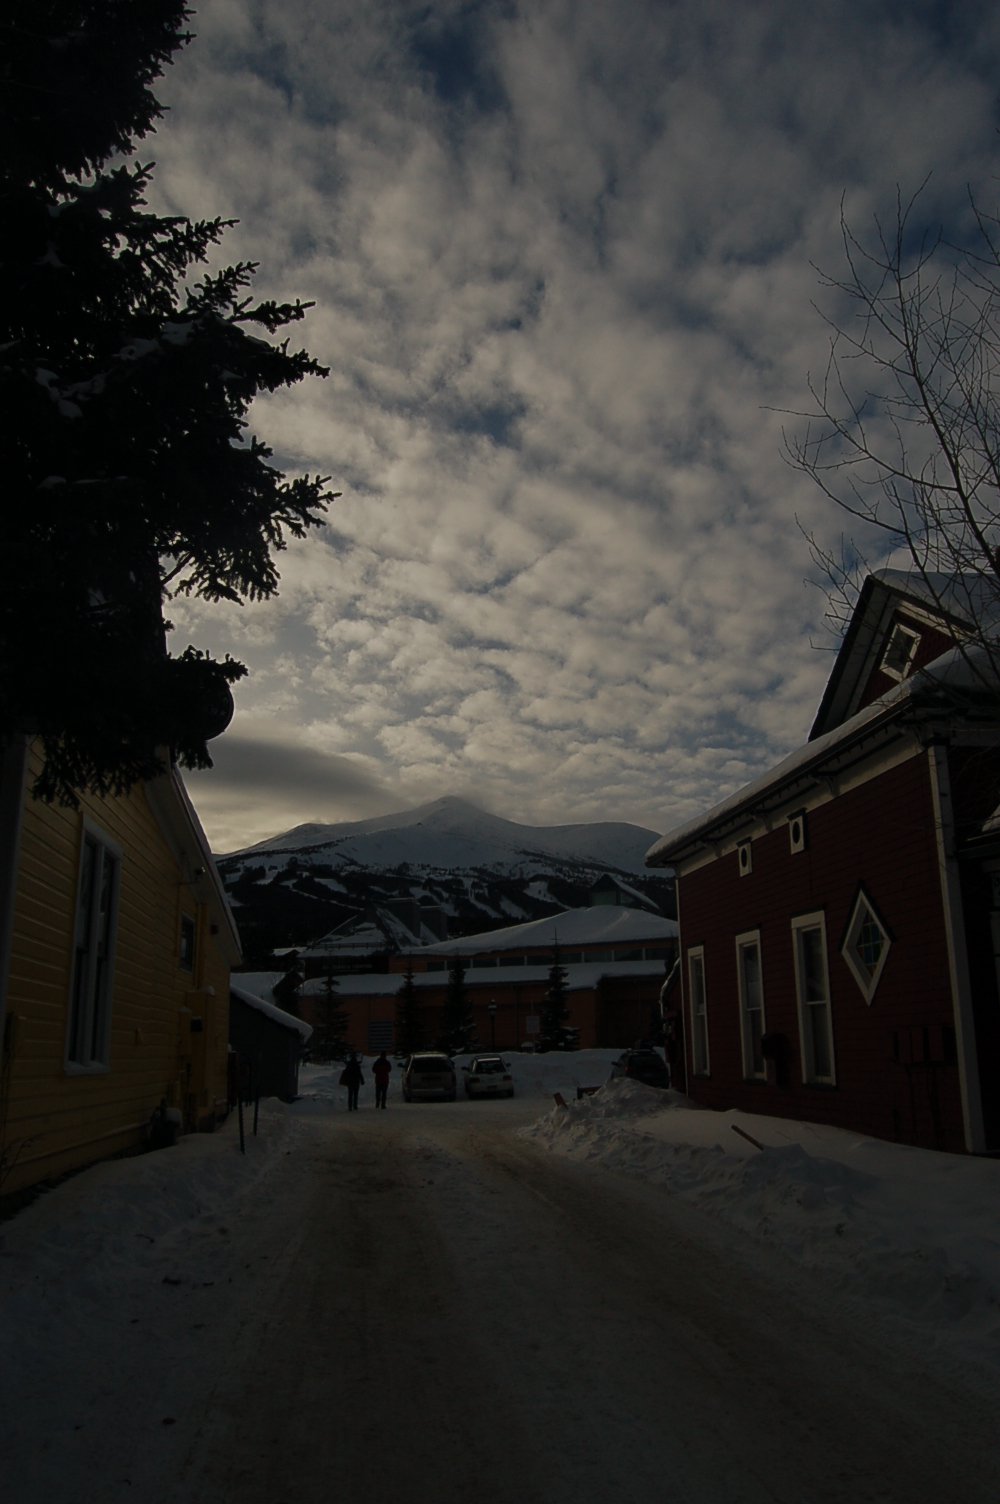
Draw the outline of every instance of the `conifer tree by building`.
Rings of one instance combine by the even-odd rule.
[[[415,985],[413,968],[410,964],[404,973],[403,982],[398,995],[396,1019],[396,1053],[409,1055],[425,1047],[425,1021],[419,993]]]
[[[572,1047],[575,1041],[576,1031],[569,1029],[566,1022],[569,1016],[568,997],[568,973],[561,963],[559,949],[557,945],[553,950],[553,963],[549,970],[547,986],[541,1009],[539,1040],[546,1049],[564,1049]]]
[[[439,1046],[450,1055],[466,1052],[474,1047],[475,1028],[473,1010],[465,983],[465,965],[460,955],[456,954],[450,962],[446,995],[442,1011]]]
[[[232,711],[231,686],[246,670],[229,656],[218,659],[192,645],[172,656],[164,607],[177,594],[237,602],[272,596],[278,587],[275,553],[322,521],[331,496],[322,477],[285,478],[247,422],[253,398],[327,372],[304,351],[289,348],[282,331],[302,318],[308,305],[252,298],[255,265],[244,261],[192,279],[229,227],[222,219],[196,221],[151,212],[146,201],[153,169],[132,155],[163,115],[150,87],[189,39],[184,0],[66,0],[50,5],[8,0],[0,18],[0,411],[5,427],[5,585],[0,600],[0,745],[24,734],[38,737],[45,762],[34,792],[72,805],[77,791],[120,792],[162,770],[168,758],[192,767],[211,765],[206,742],[225,728]]]
[[[323,992],[317,1000],[317,1021],[313,1035],[312,1052],[317,1060],[343,1060],[347,1054],[350,1017],[340,1001],[337,979],[330,970],[324,980]]]

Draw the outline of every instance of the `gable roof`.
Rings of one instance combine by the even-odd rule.
[[[207,907],[219,925],[232,965],[238,964],[241,958],[241,942],[231,906],[212,854],[208,840],[177,767],[171,764],[167,770],[143,785],[149,807],[189,886]]]
[[[721,838],[754,815],[785,805],[797,792],[836,770],[838,763],[846,759],[851,762],[883,743],[911,734],[916,725],[953,716],[959,706],[970,717],[978,706],[982,717],[995,724],[1000,720],[998,670],[982,647],[966,645],[954,648],[830,731],[804,744],[766,773],[700,815],[666,833],[647,853],[646,862],[651,867],[668,866],[705,844]]]
[[[893,621],[900,612],[916,622],[935,626],[940,634],[953,641],[967,640],[977,624],[997,614],[997,588],[982,574],[957,575],[886,568],[874,572],[866,578],[828,680],[810,732],[810,739],[818,738],[855,714],[861,707],[863,693],[882,657]]]
[[[620,944],[624,945],[657,944],[677,938],[678,922],[660,915],[621,906],[598,905],[580,909],[574,909],[511,926],[421,947],[420,955],[443,955],[456,954],[464,956],[525,949]]]

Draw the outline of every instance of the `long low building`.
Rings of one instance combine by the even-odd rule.
[[[479,1047],[515,1050],[536,1043],[541,1029],[541,1010],[554,964],[558,963],[566,974],[567,1027],[577,1031],[581,1048],[623,1046],[659,1030],[661,990],[676,956],[678,925],[673,919],[623,907],[598,905],[475,935],[434,943],[393,958],[389,972],[339,976],[336,1002],[349,1016],[349,1043],[359,1050],[393,1049],[400,995],[408,973],[418,996],[427,1043],[438,1038],[451,967],[460,959]],[[326,980],[315,978],[301,988],[301,1014],[315,1022],[313,1012],[325,994]]]

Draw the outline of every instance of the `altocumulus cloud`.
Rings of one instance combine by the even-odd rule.
[[[781,459],[781,411],[803,406],[808,372],[823,372],[827,335],[813,300],[836,314],[815,268],[840,268],[840,205],[862,231],[929,175],[927,216],[955,227],[967,212],[967,184],[990,199],[1000,27],[994,5],[847,0],[737,7],[719,0],[608,6],[599,0],[351,5],[334,0],[214,0],[195,16],[196,41],[160,90],[171,111],[155,143],[158,201],[171,211],[239,217],[225,252],[261,262],[260,291],[317,300],[303,339],[332,377],[260,404],[259,424],[284,466],[329,474],[342,495],[323,533],[283,554],[280,598],[242,611],[178,602],[176,635],[232,651],[250,664],[233,731],[218,743],[217,769],[191,782],[214,844],[227,849],[306,819],[350,819],[446,793],[464,793],[517,820],[632,819],[659,831],[740,785],[804,738],[827,671],[821,593],[805,584],[811,561],[795,519],[833,543],[842,523]]]

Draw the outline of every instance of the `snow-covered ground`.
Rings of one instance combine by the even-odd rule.
[[[608,1077],[615,1051],[590,1050],[572,1054],[512,1055],[517,1097],[499,1106],[514,1130],[559,1154],[662,1186],[664,1194],[684,1198],[760,1244],[771,1246],[864,1298],[886,1303],[925,1331],[928,1340],[1000,1367],[1000,1161],[973,1159],[905,1147],[822,1126],[736,1112],[716,1113],[693,1108],[683,1096]],[[336,1085],[339,1068],[310,1065],[303,1070],[301,1099],[291,1106],[263,1103],[260,1136],[254,1139],[247,1119],[247,1155],[238,1150],[236,1117],[215,1135],[190,1137],[168,1152],[100,1165],[73,1178],[0,1226],[0,1296],[8,1338],[18,1325],[20,1301],[44,1284],[50,1304],[58,1307],[61,1287],[75,1284],[88,1261],[110,1274],[130,1263],[154,1265],[162,1235],[209,1214],[233,1214],[274,1159],[292,1151],[298,1117],[343,1106],[345,1092]],[[372,1107],[370,1071],[361,1108]],[[602,1087],[578,1100],[577,1087]],[[567,1101],[565,1109],[554,1104],[556,1091]],[[399,1091],[397,1071],[389,1103]]]
[[[239,1299],[232,1293],[254,1257],[285,1259],[284,1244],[261,1242],[261,1207],[283,1188],[285,1226],[293,1209],[287,1165],[307,1163],[319,1140],[340,1122],[367,1141],[386,1123],[396,1133],[426,1135],[428,1123],[454,1125],[459,1139],[498,1135],[644,1185],[644,1197],[674,1198],[713,1220],[735,1261],[751,1248],[759,1261],[789,1259],[845,1304],[856,1304],[904,1333],[904,1347],[940,1371],[963,1372],[983,1395],[1000,1393],[1000,1163],[914,1150],[808,1124],[694,1109],[682,1096],[608,1078],[613,1051],[583,1051],[573,1055],[511,1056],[517,1091],[514,1100],[407,1107],[398,1100],[399,1071],[390,1090],[391,1116],[374,1113],[369,1070],[360,1114],[347,1118],[338,1067],[306,1067],[299,1102],[262,1104],[259,1137],[247,1122],[246,1154],[240,1152],[236,1115],[213,1136],[191,1136],[170,1150],[99,1166],[73,1177],[0,1225],[0,1475],[9,1474],[25,1438],[51,1434],[52,1463],[34,1458],[31,1487],[18,1504],[78,1497],[52,1488],[47,1468],[68,1467],[108,1405],[116,1405],[131,1446],[148,1431],[147,1456],[174,1467],[169,1431],[174,1415],[143,1414],[147,1382],[149,1407],[163,1405],[163,1379],[148,1377],[152,1333],[170,1331],[170,1360],[180,1376],[212,1327],[217,1301]],[[119,1394],[123,1383],[135,1397],[135,1414],[127,1423]],[[170,1300],[183,1296],[184,1326],[176,1326]],[[256,1217],[255,1244],[239,1242]],[[53,1375],[58,1375],[58,1415],[54,1417]],[[429,1164],[439,1151],[427,1137]],[[577,1098],[577,1087],[602,1088]]]

